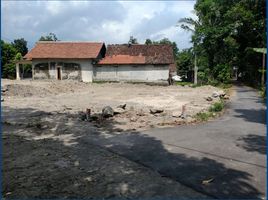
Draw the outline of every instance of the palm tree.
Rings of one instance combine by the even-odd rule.
[[[196,30],[197,27],[201,25],[200,24],[199,21],[195,20],[191,18],[181,18],[178,22],[177,26],[181,25],[180,26],[181,28],[187,31],[189,31],[195,34]],[[195,37],[192,37],[193,47],[195,57],[194,60],[194,84],[197,84],[197,75],[198,71],[197,62],[197,55],[196,48],[197,42]]]

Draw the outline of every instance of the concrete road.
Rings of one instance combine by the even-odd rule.
[[[245,86],[238,85],[234,87],[235,93],[227,107],[226,113],[220,118],[207,123],[197,125],[179,126],[174,128],[154,129],[141,133],[115,134],[105,137],[97,137],[89,139],[96,144],[107,148],[116,153],[150,168],[156,171],[162,175],[168,177],[207,195],[211,198],[238,198],[242,199],[262,198],[266,198],[266,108],[261,99],[258,95],[257,91]]]

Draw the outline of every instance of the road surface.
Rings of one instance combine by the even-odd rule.
[[[266,107],[256,90],[242,85],[234,86],[235,93],[227,106],[226,112],[222,117],[204,124],[179,126],[171,128],[153,129],[140,133],[139,132],[124,134],[112,134],[108,137],[99,136],[89,140],[93,143],[106,148],[116,153],[156,171],[162,175],[168,177],[207,195],[211,198],[238,198],[242,199],[262,198],[266,198]]]

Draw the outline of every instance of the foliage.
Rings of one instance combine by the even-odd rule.
[[[1,41],[1,57],[2,57],[1,61],[2,73],[2,77],[6,78],[10,78],[15,77],[15,68],[14,59],[17,53],[17,50],[9,43],[7,43],[2,40]]]
[[[12,79],[16,77],[16,64],[15,62],[22,59],[23,57],[23,53],[25,53],[27,49],[27,41],[26,41],[22,38],[20,39],[15,39],[11,44],[3,41],[1,39],[1,46],[2,50],[1,52],[2,60],[1,58],[2,73],[2,77],[4,78],[8,78]],[[31,72],[32,68],[31,65],[23,65],[23,68],[24,72]]]
[[[20,52],[16,54],[14,60],[17,61],[21,60],[22,58],[22,54]]]
[[[45,36],[41,36],[39,40],[40,41],[59,41],[56,35],[57,34],[52,33],[49,33],[49,34]]]
[[[209,0],[197,0],[195,7],[195,12],[198,18],[195,20],[191,18],[184,18],[179,20],[180,27],[186,30],[193,32],[192,41],[194,45],[194,51],[197,55],[199,68],[208,76],[207,79],[212,82],[227,82],[230,80],[233,66],[237,66],[240,72],[244,74],[243,81],[250,81],[255,85],[260,82],[260,75],[256,66],[261,66],[261,58],[254,53],[248,51],[248,48],[262,48],[266,46],[266,34],[265,23],[266,9],[265,0],[251,1],[253,0],[223,0],[219,1]]]
[[[197,113],[194,117],[195,118],[199,121],[209,121],[207,120],[213,116],[213,113],[211,112],[201,112]]]
[[[199,71],[197,75],[199,82],[201,85],[208,82],[208,76],[205,72]]]
[[[224,102],[222,101],[218,102],[216,102],[209,108],[209,112],[219,112],[223,110],[224,106]]]
[[[137,38],[135,38],[132,36],[130,36],[130,38],[128,42],[130,44],[138,44],[138,42]]]
[[[158,41],[153,41],[150,39],[146,39],[145,44],[149,45],[152,44],[167,44],[172,45],[173,51],[173,52],[175,59],[177,58],[179,49],[178,48],[176,42],[173,42],[168,39],[168,38],[164,38]]]
[[[150,39],[146,39],[145,44],[148,45],[153,44],[152,40]]]
[[[6,64],[10,63],[11,60],[13,60],[17,52],[17,51],[11,44],[7,43],[2,40],[1,41],[1,58],[2,56],[1,62],[1,66],[5,66]]]
[[[261,97],[265,99],[266,99],[266,87],[261,87],[260,92]]]
[[[192,48],[188,49],[185,49],[179,52],[178,53],[177,59],[176,61],[178,68],[178,72],[180,71],[184,72],[187,71],[192,70],[193,66],[193,53]]]
[[[224,101],[218,101],[220,102],[216,102],[210,107],[208,112],[200,112],[195,115],[194,118],[198,120],[199,121],[206,121],[215,116],[217,115],[214,113],[221,112],[224,108]]]
[[[27,41],[23,38],[19,38],[21,39],[15,39],[11,44],[17,51],[21,53],[22,56],[26,55],[28,51],[27,45]]]
[[[2,77],[5,78],[14,79],[16,75],[16,68],[15,63],[7,63],[9,64],[5,64],[2,68]]]

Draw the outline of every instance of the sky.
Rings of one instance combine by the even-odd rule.
[[[28,48],[31,49],[41,36],[47,35],[51,32],[56,34],[59,40],[66,41],[88,41],[105,42],[105,44],[118,44],[127,43],[131,35],[137,39],[139,43],[143,43],[148,38],[152,40],[159,40],[166,37],[176,42],[180,50],[193,46],[190,42],[191,38],[191,33],[181,29],[180,27],[176,26],[178,19],[186,17],[196,17],[193,12],[195,1],[186,1],[2,1],[1,14],[1,36],[3,40],[10,42],[18,38],[24,38],[28,43]]]

